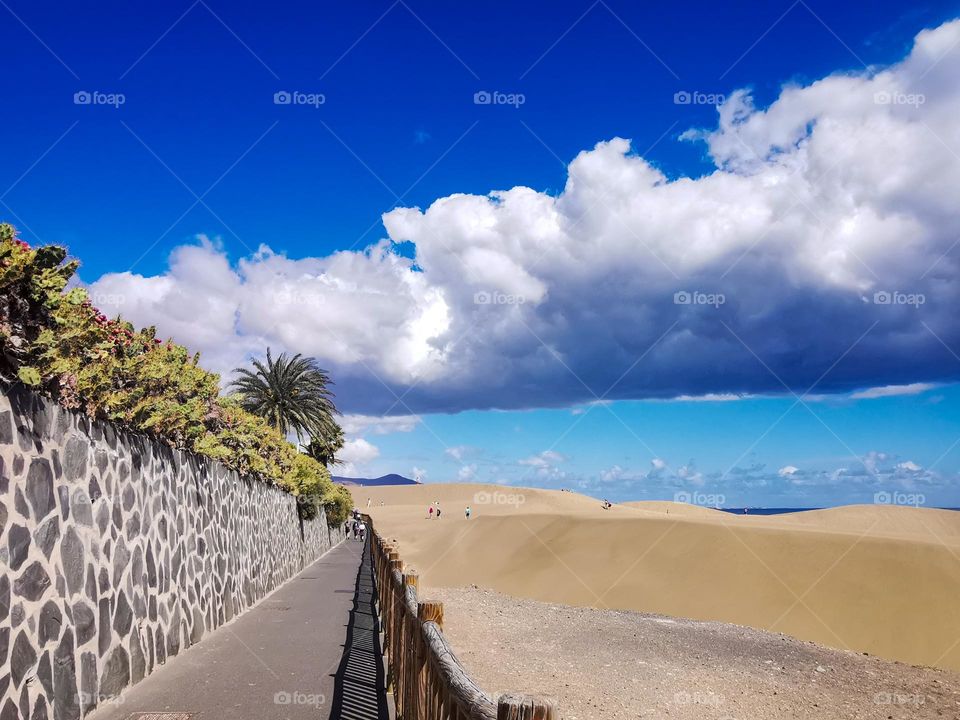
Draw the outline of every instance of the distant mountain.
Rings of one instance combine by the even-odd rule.
[[[357,478],[333,476],[332,480],[337,483],[347,486],[368,486],[409,485],[420,484],[415,480],[393,473],[376,478]]]

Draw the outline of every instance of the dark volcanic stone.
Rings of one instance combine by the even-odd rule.
[[[61,509],[61,519],[66,520],[70,514],[70,489],[66,486],[62,486],[58,488],[57,493],[60,501]]]
[[[171,657],[176,656],[180,650],[180,620],[179,609],[174,611],[167,635],[167,654]]]
[[[117,595],[117,604],[115,613],[113,626],[115,631],[123,638],[130,630],[133,615],[131,607],[128,602],[124,591],[120,590]]]
[[[101,567],[99,573],[98,580],[100,593],[104,593],[108,592],[111,588],[109,578],[109,574],[106,568]]]
[[[134,617],[143,618],[146,616],[146,606],[142,596],[138,591],[133,596]]]
[[[78,488],[72,493],[73,501],[73,515],[76,522],[88,527],[93,526],[92,504],[85,492],[82,488]]]
[[[10,591],[10,583],[9,576],[5,573],[0,576],[0,623],[8,616],[11,598]]]
[[[95,478],[91,476],[88,487],[88,492],[91,502],[94,503],[102,496],[102,492],[99,484]]]
[[[18,570],[25,560],[28,554],[31,539],[30,532],[26,527],[14,524],[10,529],[8,537],[9,553],[9,561],[10,569],[14,570]]]
[[[129,512],[132,508],[134,504],[136,496],[134,489],[132,485],[127,485],[124,489],[122,497],[123,506],[123,510]]]
[[[125,530],[127,539],[132,541],[140,532],[141,524],[140,519],[140,515],[138,511],[134,511],[127,520],[126,528]]]
[[[30,716],[30,720],[48,720],[48,712],[46,700],[42,696],[37,698],[34,707],[32,715]]]
[[[199,608],[194,607],[192,613],[192,620],[193,620],[190,638],[191,638],[191,644],[195,644],[201,640],[204,633],[204,621],[203,616]]]
[[[9,647],[10,628],[0,628],[0,667],[6,665],[7,659],[7,654]]]
[[[2,708],[0,708],[0,720],[18,720],[19,716],[16,704],[12,698],[7,698]]]
[[[96,523],[101,535],[105,534],[110,519],[109,510],[109,506],[105,503],[101,503],[96,510]]]
[[[45,603],[39,615],[38,632],[38,641],[41,647],[45,645],[50,641],[55,640],[59,638],[63,621],[62,614],[57,602],[50,600]]]
[[[183,549],[182,546],[176,549],[173,555],[172,560],[171,576],[175,579],[177,579],[180,571],[183,553]]]
[[[33,458],[31,462],[26,480],[26,489],[27,497],[33,509],[35,519],[39,521],[44,518],[47,514],[55,509],[55,503],[53,474],[48,461],[43,458]]]
[[[51,580],[39,561],[35,561],[14,581],[13,588],[14,595],[20,596],[32,601],[38,600],[51,585]]]
[[[89,652],[84,652],[81,657],[81,682],[80,682],[82,694],[81,703],[84,713],[97,706],[98,679],[97,676],[97,656]]]
[[[130,665],[126,650],[120,646],[113,650],[103,666],[100,682],[100,698],[108,698],[118,696],[130,681]]]
[[[94,454],[94,461],[97,468],[101,475],[105,472],[108,466],[109,458],[108,453],[102,448],[96,450]]]
[[[40,682],[43,689],[47,696],[53,696],[52,668],[49,651],[45,651],[42,655],[38,664],[37,671],[37,677]]]
[[[132,580],[135,584],[139,584],[144,581],[143,574],[144,570],[143,563],[143,552],[141,547],[138,543],[134,548],[132,556],[131,573]]]
[[[14,628],[18,627],[26,618],[26,612],[22,602],[17,602],[15,606],[11,610],[10,616],[11,618],[11,626]]]
[[[46,558],[49,559],[56,542],[60,535],[60,522],[59,517],[53,516],[37,528],[34,532],[34,541],[43,553]]]
[[[13,443],[13,428],[11,414],[9,411],[3,411],[0,415],[0,444],[4,444],[8,445]]]
[[[10,657],[10,666],[11,676],[14,687],[19,688],[22,680],[33,667],[37,660],[37,656],[36,651],[31,644],[26,632],[21,630],[14,642]]]
[[[24,518],[30,518],[30,510],[25,497],[19,486],[15,487],[14,508],[19,515]]]
[[[146,673],[146,662],[138,632],[131,635],[129,644],[130,654],[130,662],[131,684],[139,683],[144,677]]]
[[[78,645],[82,645],[94,637],[97,631],[96,624],[96,618],[92,609],[84,601],[79,601],[73,604],[73,622],[76,629],[76,639]]]
[[[156,565],[153,553],[152,546],[148,545],[146,553],[146,557],[147,575],[148,583],[151,588],[156,588],[157,584],[157,572]]]
[[[154,641],[154,635],[148,631],[145,633],[147,648],[147,674],[153,672],[155,662]]]
[[[114,501],[112,509],[112,518],[113,524],[115,529],[118,530],[122,529],[123,521],[122,510],[120,504]]]
[[[115,450],[117,446],[117,433],[113,426],[109,423],[103,423],[102,427],[104,439],[110,448]]]
[[[65,533],[60,548],[62,563],[68,590],[71,595],[80,591],[83,585],[85,567],[83,546],[81,541],[73,527],[69,527]]]
[[[2,535],[5,530],[7,522],[9,515],[6,505],[0,500],[0,535]]]
[[[113,585],[115,588],[120,586],[123,573],[130,559],[130,553],[122,536],[118,541],[113,557]]]
[[[156,660],[157,664],[164,664],[166,660],[166,656],[164,638],[161,627],[157,627],[155,633]]]
[[[97,602],[99,595],[97,589],[97,585],[96,580],[92,566],[88,566],[86,571],[85,592],[88,598],[95,603]]]
[[[80,716],[79,698],[77,690],[76,667],[74,656],[74,641],[72,629],[67,628],[54,654],[53,672],[54,676],[54,715],[57,720],[77,720]]]
[[[62,467],[60,462],[58,449],[54,448],[51,452],[51,461],[53,470],[54,478],[58,479],[62,478]]]
[[[66,479],[70,482],[74,482],[83,478],[86,472],[88,457],[89,445],[86,439],[81,436],[73,435],[67,441],[64,451],[63,467]]]
[[[99,628],[98,653],[102,658],[111,643],[111,619],[109,598],[104,597],[99,602],[98,606],[99,620],[98,622]]]

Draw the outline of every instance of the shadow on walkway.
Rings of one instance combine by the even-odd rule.
[[[365,544],[356,583],[353,609],[351,610],[342,659],[335,677],[335,687],[330,720],[390,720],[391,716],[387,700],[382,650],[379,639],[378,620],[375,609],[375,592],[369,539]]]

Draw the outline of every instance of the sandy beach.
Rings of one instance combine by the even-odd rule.
[[[443,588],[476,586],[520,598],[577,607],[632,611],[739,625],[914,665],[960,670],[960,512],[885,506],[854,506],[777,516],[739,516],[699,507],[669,503],[633,503],[604,510],[599,501],[576,493],[470,484],[429,485],[354,489],[354,497],[362,509],[370,499],[370,512],[381,535],[397,541],[404,561],[421,575],[421,586]],[[427,507],[438,500],[444,512],[440,520],[427,519]],[[463,516],[467,504],[474,510],[471,520]]]

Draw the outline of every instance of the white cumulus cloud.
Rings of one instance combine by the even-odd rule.
[[[397,208],[382,216],[388,237],[363,251],[296,259],[264,247],[234,263],[210,240],[176,249],[162,275],[107,274],[90,286],[105,309],[158,329],[204,354],[207,364],[224,373],[268,346],[314,355],[336,376],[338,399],[352,414],[377,415],[498,407],[571,406],[607,398],[726,398],[792,390],[831,393],[895,386],[913,387],[958,379],[958,363],[943,347],[960,347],[958,263],[960,161],[960,20],[918,34],[909,56],[894,66],[826,77],[810,84],[786,86],[771,105],[759,108],[747,90],[734,91],[719,109],[716,127],[685,132],[684,140],[703,143],[717,168],[700,178],[670,178],[619,137],[598,143],[570,161],[565,188],[556,196],[523,186],[484,195],[450,194],[423,208]],[[393,244],[410,242],[416,250],[414,260],[394,252]]]

